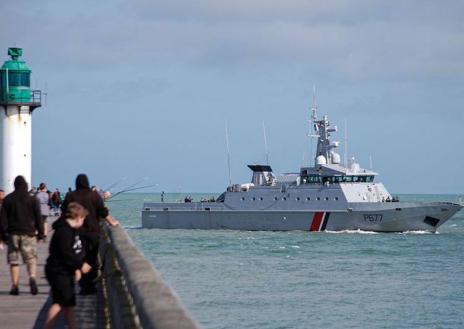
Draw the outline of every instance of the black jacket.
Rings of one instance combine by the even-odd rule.
[[[41,217],[40,204],[36,197],[30,196],[27,190],[27,184],[25,180],[22,176],[18,176],[14,181],[15,191],[6,196],[1,207],[0,218],[0,232],[2,240],[6,240],[8,235],[14,234],[34,236],[37,234],[38,238],[42,239],[44,235],[44,224]]]
[[[108,209],[105,207],[104,202],[100,195],[96,191],[92,191],[90,188],[87,176],[83,174],[79,174],[76,179],[76,190],[67,193],[64,201],[61,207],[63,216],[66,212],[69,203],[73,202],[77,202],[87,209],[89,213],[85,219],[81,232],[92,232],[97,233],[100,231],[99,224],[99,219],[107,217],[109,213]]]
[[[77,230],[71,227],[65,218],[61,218],[54,223],[55,231],[51,240],[49,248],[49,257],[47,258],[46,269],[46,273],[56,273],[73,275],[76,269],[80,269],[82,266],[85,254],[84,249]]]

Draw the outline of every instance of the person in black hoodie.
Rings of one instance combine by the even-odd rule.
[[[41,215],[39,201],[28,193],[28,186],[26,181],[23,176],[17,176],[14,181],[15,190],[5,197],[0,214],[0,229],[1,239],[7,243],[8,247],[8,252],[7,259],[10,266],[10,271],[12,283],[12,287],[10,291],[10,295],[19,295],[19,278],[20,272],[19,268],[20,260],[20,254],[27,267],[31,294],[36,295],[38,291],[36,280],[37,254],[37,240],[44,240],[44,227]]]
[[[79,174],[76,178],[76,190],[67,193],[65,199],[62,204],[62,213],[66,213],[67,207],[72,202],[77,202],[83,206],[88,212],[83,225],[80,229],[79,233],[83,242],[86,254],[86,261],[91,265],[92,269],[89,273],[85,274],[79,282],[81,289],[80,293],[84,295],[88,294],[92,294],[96,292],[95,283],[98,273],[97,261],[100,233],[100,227],[99,222],[102,217],[111,226],[119,225],[119,222],[113,218],[104,204],[104,202],[98,192],[91,190],[88,178],[85,174]]]
[[[53,302],[47,314],[45,328],[53,328],[56,321],[62,310],[69,328],[75,328],[75,322],[74,307],[76,303],[75,288],[75,280],[79,280],[82,274],[90,272],[90,265],[84,262],[85,253],[79,236],[78,229],[83,225],[85,217],[88,213],[86,209],[75,201],[68,205],[66,213],[54,223],[54,227],[55,231],[51,240],[49,250],[49,256],[46,263],[45,270],[46,277],[51,287]]]

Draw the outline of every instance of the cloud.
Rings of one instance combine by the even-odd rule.
[[[240,65],[299,65],[314,67],[335,78],[353,80],[386,79],[421,79],[425,78],[460,79],[464,77],[464,24],[461,17],[464,5],[457,1],[438,3],[434,1],[408,1],[400,4],[375,1],[306,1],[302,0],[288,1],[243,0],[227,1],[199,0],[194,2],[177,0],[163,1],[134,0],[129,2],[105,1],[92,11],[82,11],[91,4],[87,0],[71,7],[53,8],[57,1],[48,1],[46,10],[34,2],[23,2],[16,6],[8,5],[3,9],[10,12],[1,23],[0,40],[11,39],[11,25],[15,27],[24,42],[34,47],[39,46],[53,54],[54,64],[64,66],[71,62],[85,69],[104,69],[109,66],[177,65],[181,63],[189,65],[226,67]],[[17,25],[17,21],[33,23]],[[67,9],[65,15],[59,10]]]

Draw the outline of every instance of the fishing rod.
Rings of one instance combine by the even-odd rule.
[[[108,200],[105,202],[115,202],[130,201],[134,201],[139,199],[120,199],[118,200]]]
[[[106,187],[102,188],[103,191],[108,191],[110,190],[119,184],[123,181],[127,179],[127,177],[123,177],[125,178],[120,179]]]
[[[136,186],[144,181],[145,181],[145,179],[141,179],[143,180],[140,180],[133,184],[128,186],[117,192],[107,199],[109,200],[109,199],[114,197],[115,196],[125,192],[129,189],[130,189]]]
[[[133,191],[142,189],[156,186],[159,184],[152,184],[150,185],[143,186],[137,187],[133,187],[136,185],[131,185],[131,186],[118,192],[114,194],[110,197],[107,199],[109,200],[123,193]],[[138,184],[141,182],[137,183]]]
[[[139,187],[128,189],[127,189],[123,192],[127,192],[141,189],[157,186],[159,184],[150,184],[152,185],[147,185]],[[119,194],[121,194],[120,192]]]

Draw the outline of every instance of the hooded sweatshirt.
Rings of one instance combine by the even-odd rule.
[[[14,182],[15,190],[5,197],[0,214],[0,232],[3,240],[6,240],[7,236],[13,234],[35,236],[37,232],[39,240],[44,237],[44,225],[41,216],[40,205],[37,199],[29,194],[27,183],[23,176],[17,176]]]
[[[55,273],[72,275],[76,269],[78,269],[82,267],[84,256],[85,256],[83,247],[77,230],[71,227],[65,218],[59,218],[54,224],[55,231],[51,240],[49,250],[49,257],[47,258],[46,269],[46,273]]]
[[[91,190],[88,178],[85,174],[79,174],[76,179],[76,190],[71,192],[67,193],[64,201],[61,207],[63,215],[66,211],[70,202],[77,202],[83,206],[89,212],[85,219],[84,224],[80,231],[85,232],[91,232],[98,233],[100,232],[99,219],[107,217],[109,213],[108,209],[105,207],[102,197],[95,191]]]

